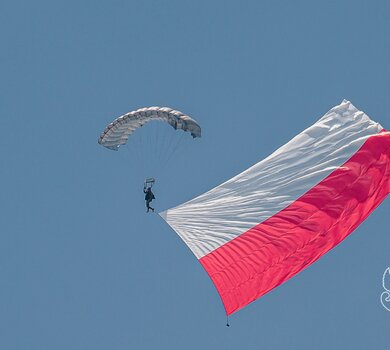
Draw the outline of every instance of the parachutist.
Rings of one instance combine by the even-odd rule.
[[[155,197],[151,189],[151,187],[148,187],[144,186],[145,199],[146,203],[147,212],[149,212],[149,210],[153,210],[151,211],[154,212],[154,208],[151,207],[150,204]]]

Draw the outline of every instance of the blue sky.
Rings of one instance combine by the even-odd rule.
[[[196,259],[175,233],[158,216],[145,214],[142,188],[143,172],[129,149],[111,152],[97,145],[97,138],[107,123],[122,113],[145,106],[167,105],[191,114],[203,127],[203,138],[177,151],[173,160],[158,175],[156,208],[162,210],[183,202],[215,186],[264,158],[345,98],[349,100],[385,127],[390,128],[389,70],[390,4],[386,1],[13,1],[5,0],[0,5],[0,97],[1,158],[0,311],[0,348],[9,350],[30,349],[235,349],[330,349],[384,349],[389,342],[388,330],[390,315],[379,303],[382,273],[390,263],[388,217],[390,202],[386,201],[345,241],[302,273],[231,317],[231,328],[225,327],[225,314],[216,290]]]

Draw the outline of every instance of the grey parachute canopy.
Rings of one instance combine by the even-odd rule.
[[[185,132],[189,132],[193,138],[201,137],[201,129],[199,125],[195,120],[181,112],[167,107],[147,107],[132,111],[119,117],[109,124],[100,136],[98,143],[107,148],[113,150],[118,150],[119,146],[126,144],[130,135],[133,134],[136,129],[151,121],[163,121],[169,124],[176,130],[182,130]]]

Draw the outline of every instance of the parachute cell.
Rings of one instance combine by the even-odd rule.
[[[190,133],[193,138],[201,137],[201,128],[195,120],[179,111],[166,107],[146,107],[128,113],[119,117],[107,126],[101,135],[98,141],[101,145],[109,149],[118,150],[119,146],[126,144],[130,135],[137,129],[141,127],[145,124],[152,121],[162,121],[167,123],[172,126],[175,130],[182,130]]]
[[[161,217],[173,228],[189,247],[203,266],[216,286],[228,315],[240,309],[292,277],[311,264],[349,235],[386,197],[390,190],[390,133],[353,106],[349,101],[344,100],[340,105],[334,107],[313,125],[298,135],[267,158],[217,187],[183,204],[160,213]]]

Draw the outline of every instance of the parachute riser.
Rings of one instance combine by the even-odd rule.
[[[152,188],[155,182],[155,179],[153,178],[146,178],[144,182],[144,187],[146,188],[150,188],[148,187]]]

